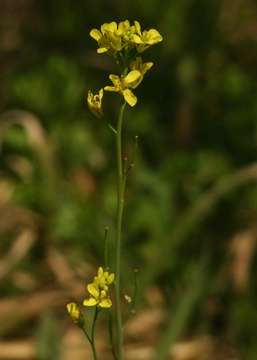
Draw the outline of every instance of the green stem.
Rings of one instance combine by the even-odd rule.
[[[122,223],[124,204],[124,195],[125,189],[123,177],[122,147],[122,130],[123,116],[126,103],[123,103],[120,109],[117,126],[116,143],[117,169],[117,215],[116,236],[116,240],[115,273],[116,277],[115,286],[116,314],[115,318],[116,324],[117,348],[117,360],[123,360],[123,332],[122,325],[121,302],[120,280],[121,260],[121,239]]]
[[[97,356],[94,342],[93,338],[90,338],[90,337],[85,328],[82,328],[83,331],[90,345],[92,352],[94,360],[97,360]]]
[[[111,348],[112,353],[114,360],[117,360],[117,358],[115,350],[115,346],[113,334],[113,317],[111,311],[109,312],[108,323],[109,337]]]
[[[91,334],[91,342],[90,342],[92,350],[94,360],[97,360],[97,356],[95,344],[95,327],[98,314],[98,310],[96,306],[95,309],[94,316],[93,320]]]
[[[93,355],[93,359],[96,360],[97,360],[97,357],[95,345],[95,328],[98,312],[97,307],[95,307],[95,311],[92,325],[91,332],[91,339],[89,336],[85,329],[84,328],[84,333],[85,333],[89,342],[90,343]]]
[[[87,339],[91,346],[92,342],[85,328],[82,328],[82,330],[84,333]]]

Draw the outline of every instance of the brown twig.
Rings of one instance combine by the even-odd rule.
[[[21,231],[12,245],[9,251],[1,261],[0,264],[0,281],[2,281],[4,277],[6,277],[14,268],[26,255],[30,250],[34,243],[36,239],[36,235],[34,230],[27,228]]]

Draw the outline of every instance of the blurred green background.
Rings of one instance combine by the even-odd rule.
[[[71,299],[81,299],[84,294],[75,295],[70,291],[73,281],[69,270],[81,285],[95,267],[103,262],[103,242],[105,225],[110,228],[109,237],[113,238],[115,205],[115,177],[114,138],[106,123],[115,123],[117,114],[117,96],[107,95],[104,103],[105,119],[95,119],[87,110],[86,95],[88,89],[98,89],[108,82],[108,73],[115,73],[115,67],[108,57],[96,54],[96,42],[88,36],[91,29],[109,21],[138,20],[146,30],[154,26],[163,36],[163,42],[144,52],[145,59],[154,62],[154,66],[136,91],[139,101],[135,108],[126,110],[125,154],[131,155],[134,135],[138,135],[139,141],[135,167],[129,175],[123,239],[124,292],[133,293],[133,269],[139,268],[138,310],[158,306],[166,310],[166,314],[155,341],[160,359],[165,358],[169,346],[179,340],[209,337],[237,354],[236,358],[253,360],[257,358],[257,286],[256,282],[257,206],[257,8],[255,0],[140,0],[109,1],[69,0],[1,0],[0,25],[0,175],[0,293],[0,342],[34,337],[38,343],[36,359],[59,359],[60,346],[52,339],[63,334],[61,323],[68,327],[64,304]],[[44,295],[52,300],[37,311],[33,307]],[[54,297],[55,291],[64,291],[59,302]],[[29,312],[21,316],[23,304]],[[221,359],[230,359],[229,355],[222,355]],[[19,306],[9,307],[16,301]]]

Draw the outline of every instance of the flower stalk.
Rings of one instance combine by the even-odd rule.
[[[91,345],[92,349],[93,357],[94,360],[97,360],[97,356],[95,344],[95,328],[98,315],[99,310],[98,309],[96,306],[94,310],[94,315],[92,327],[91,336]]]
[[[109,332],[112,351],[115,360],[123,360],[123,330],[121,298],[121,283],[122,237],[122,229],[126,183],[129,170],[134,166],[134,160],[128,162],[128,159],[123,159],[122,135],[124,115],[126,104],[133,108],[137,104],[138,100],[134,91],[141,83],[145,75],[153,66],[153,62],[144,62],[141,54],[150,47],[162,41],[162,37],[156,29],[142,30],[138,20],[131,24],[127,19],[117,24],[116,22],[106,23],[101,26],[100,30],[95,28],[90,31],[90,36],[97,42],[98,46],[97,53],[110,55],[121,69],[119,74],[110,74],[109,77],[111,84],[104,86],[97,92],[88,91],[87,100],[89,109],[98,119],[104,115],[102,104],[105,92],[112,92],[122,97],[123,102],[120,108],[117,123],[115,129],[109,122],[108,126],[115,135],[115,147],[117,167],[117,191],[115,244],[114,267],[115,273],[109,273],[108,260],[108,228],[105,228],[104,255],[104,268],[100,266],[97,273],[92,282],[87,285],[87,290],[90,296],[83,300],[83,307],[94,307],[94,316],[90,327],[91,331],[89,336],[86,330],[84,314],[80,310],[79,306],[75,303],[71,303],[67,305],[68,312],[74,323],[82,329],[90,344],[94,360],[97,360],[97,355],[95,343],[95,330],[97,318],[101,309],[109,310]],[[115,306],[113,306],[111,292],[110,288],[113,283],[115,286]],[[135,282],[135,297],[136,295],[137,285]],[[127,296],[129,304],[132,300]],[[135,149],[138,141],[136,137]]]
[[[116,235],[116,239],[115,270],[116,275],[115,290],[115,303],[116,307],[115,312],[116,312],[115,316],[117,340],[117,354],[118,360],[123,360],[123,353],[122,349],[123,345],[123,330],[122,325],[121,302],[121,292],[120,288],[121,282],[120,274],[121,272],[121,248],[122,228],[122,224],[124,205],[125,186],[123,178],[124,178],[123,168],[122,153],[122,129],[124,113],[126,102],[124,102],[120,109],[117,126],[116,143],[117,172],[117,214]]]

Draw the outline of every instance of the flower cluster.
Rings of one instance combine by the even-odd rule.
[[[114,273],[109,273],[108,271],[104,271],[102,267],[99,267],[98,272],[96,277],[95,275],[93,282],[88,284],[87,289],[90,295],[91,296],[83,301],[83,305],[87,307],[87,306],[91,307],[96,306],[100,308],[109,308],[112,306],[112,302],[110,298],[109,289],[110,285],[112,285],[114,281],[115,277]],[[78,324],[79,326],[83,326],[84,322],[84,317],[82,312],[77,304],[73,302],[67,304],[67,311],[74,323]]]
[[[89,298],[84,300],[83,303],[84,306],[97,306],[101,308],[109,308],[112,306],[112,302],[109,295],[109,287],[114,281],[115,276],[114,273],[109,273],[108,271],[104,271],[102,267],[99,267],[97,276],[94,277],[94,281],[91,283],[87,285],[87,289],[90,295],[90,297]]]
[[[108,76],[112,83],[112,85],[106,86],[95,95],[90,91],[88,93],[88,105],[90,110],[98,117],[103,114],[102,107],[102,101],[104,90],[114,92],[120,94],[131,107],[135,106],[137,102],[137,98],[133,91],[141,82],[145,74],[153,66],[152,62],[144,62],[140,54],[153,45],[162,41],[162,37],[158,31],[154,29],[146,30],[142,31],[139,22],[136,20],[132,26],[128,20],[125,20],[117,24],[116,22],[106,23],[101,26],[100,30],[96,29],[92,29],[90,32],[90,36],[97,41],[98,45],[97,53],[101,54],[105,53],[113,56],[117,64],[121,67],[122,73],[119,75],[112,74]]]
[[[97,50],[98,54],[105,53],[109,53],[114,54],[123,50],[126,50],[134,48],[140,53],[144,51],[152,45],[162,41],[162,37],[158,31],[154,29],[147,30],[141,31],[141,27],[138,21],[134,21],[134,25],[130,25],[130,21],[126,20],[117,24],[116,22],[106,23],[102,25],[100,30],[96,29],[92,29],[90,32],[90,36],[97,41],[99,47]]]

